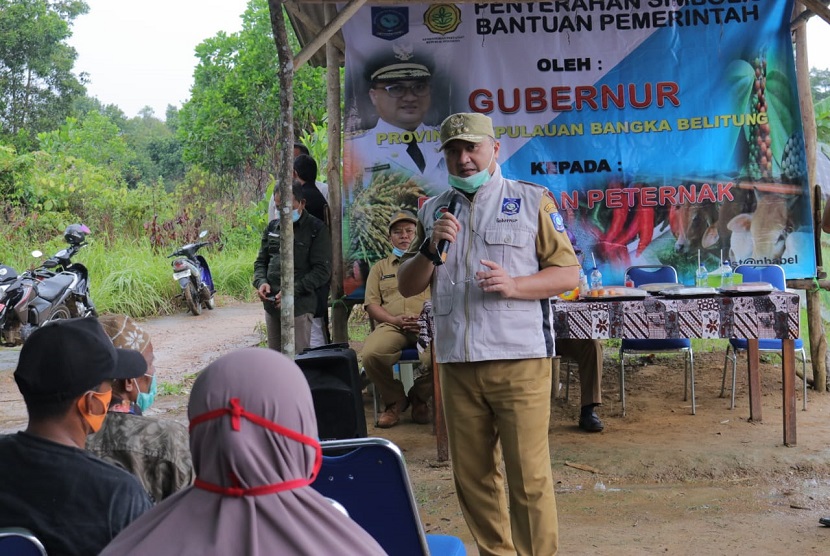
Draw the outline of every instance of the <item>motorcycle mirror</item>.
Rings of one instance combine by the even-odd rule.
[[[39,258],[43,256],[43,254],[42,252],[38,250],[35,250],[31,252],[31,255],[36,258]]]
[[[199,237],[200,239],[205,237],[206,235],[207,237],[208,232],[207,230],[203,230],[199,233]]]

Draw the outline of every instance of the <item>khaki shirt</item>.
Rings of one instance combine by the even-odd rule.
[[[366,283],[364,302],[364,307],[373,304],[381,306],[393,316],[408,315],[419,315],[426,300],[430,299],[430,288],[415,296],[406,298],[401,295],[398,289],[397,272],[401,262],[395,255],[391,255],[379,261],[371,268]]]

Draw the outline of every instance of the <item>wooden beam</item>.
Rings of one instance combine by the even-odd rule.
[[[336,16],[336,17],[327,23],[316,37],[298,52],[294,59],[294,72],[311,59],[312,55],[330,40],[342,27],[351,17],[355,13],[366,3],[366,0],[351,0]]]
[[[822,289],[830,291],[830,280],[826,279],[817,280],[809,279],[789,279],[785,281],[788,288],[809,291],[813,291],[816,287]]]
[[[805,22],[813,15],[817,15],[830,25],[830,10],[827,6],[828,2],[823,2],[819,0],[798,0],[807,10],[802,12],[791,21],[791,29],[793,30],[803,22]]]

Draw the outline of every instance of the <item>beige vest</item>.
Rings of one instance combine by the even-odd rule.
[[[539,271],[536,243],[540,202],[545,188],[503,178],[499,165],[489,181],[479,189],[471,202],[463,195],[450,190],[428,200],[418,212],[428,238],[436,221],[455,193],[461,197],[462,208],[458,217],[461,227],[457,241],[448,248],[446,264],[436,267],[432,282],[433,313],[435,324],[435,354],[439,363],[551,357],[553,344],[549,300],[504,299],[499,294],[483,292],[474,281],[462,282],[479,271],[488,269],[478,262],[482,259],[491,260],[504,267],[511,276],[529,276]]]

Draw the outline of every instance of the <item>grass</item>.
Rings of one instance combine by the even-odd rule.
[[[258,343],[258,347],[264,348],[268,348],[267,339],[267,333],[266,326],[264,321],[258,321],[254,327],[254,331],[259,333],[260,339]]]
[[[180,295],[180,286],[172,279],[171,260],[166,255],[154,252],[146,238],[117,240],[113,245],[108,246],[90,236],[90,242],[74,257],[73,262],[83,264],[89,271],[91,297],[99,313],[122,313],[138,318],[156,315],[174,314],[180,310],[180,304],[175,298]],[[254,301],[254,290],[252,285],[253,265],[258,249],[258,241],[253,237],[250,246],[235,249],[227,248],[222,250],[207,248],[200,252],[208,261],[218,294],[242,301]],[[1,262],[21,270],[42,261],[25,254],[29,248],[6,245],[9,257]],[[38,248],[48,257],[64,247],[63,241],[60,237]]]
[[[158,386],[158,396],[180,396],[189,394],[191,388],[198,374],[199,373],[192,373],[184,376],[182,382],[178,383],[174,383],[163,381],[160,382]]]

